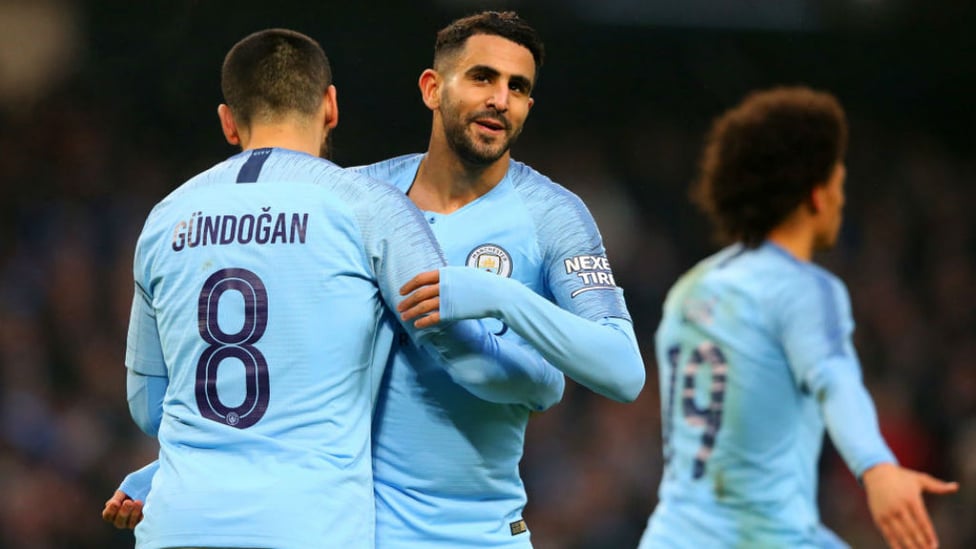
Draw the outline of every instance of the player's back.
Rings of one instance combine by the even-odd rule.
[[[527,498],[518,468],[523,450],[525,430],[531,410],[521,404],[499,404],[479,399],[451,380],[441,365],[401,336],[390,358],[374,421],[374,466],[377,500],[377,545],[402,548],[531,547],[529,533],[521,515]],[[562,235],[582,233],[576,199],[563,189],[522,164],[512,161],[505,177],[489,192],[451,214],[423,212],[451,265],[465,265],[515,279],[550,300],[555,270],[579,281],[575,274],[566,274],[560,257],[553,252],[552,240]],[[370,175],[390,182],[405,192],[409,190],[423,155],[408,155],[362,168]],[[614,301],[608,308],[623,307],[615,292],[583,292],[577,302],[592,304],[595,311],[605,298]],[[498,337],[528,345],[512,330],[496,319],[483,319]],[[560,219],[568,228],[543,222],[543,211]],[[581,239],[599,240],[597,235],[584,234]]]
[[[169,380],[159,432],[160,464],[136,536],[144,547],[191,545],[302,547],[363,547],[373,536],[373,502],[370,463],[370,367],[374,358],[374,340],[383,305],[378,292],[376,269],[366,242],[385,229],[411,230],[407,217],[417,215],[394,189],[311,156],[283,149],[260,149],[239,154],[190,180],[161,202],[152,212],[137,246],[136,279],[152,302]],[[419,260],[416,272],[438,266],[433,261]],[[386,229],[371,219],[370,211],[380,210]]]
[[[641,547],[819,547],[823,538],[815,502],[816,469],[824,428],[815,403],[794,374],[780,339],[783,305],[800,292],[824,292],[823,303],[831,303],[837,280],[818,267],[797,260],[773,244],[766,243],[753,250],[736,244],[701,262],[678,281],[669,293],[655,341],[660,375],[665,464],[658,505],[651,518]],[[850,322],[841,311],[836,322]]]

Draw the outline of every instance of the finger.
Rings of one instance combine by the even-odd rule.
[[[913,519],[907,511],[900,511],[894,520],[894,527],[895,535],[901,547],[905,547],[911,549],[928,549],[924,542],[924,537],[919,528],[916,527]]]
[[[138,523],[142,520],[143,516],[142,510],[143,508],[143,503],[140,501],[133,501],[133,511],[128,521],[127,528],[130,529],[134,529]]]
[[[887,545],[892,549],[899,549],[899,543],[895,531],[886,521],[884,522],[879,521],[878,526]]]
[[[417,320],[414,324],[415,328],[421,329],[429,327],[434,325],[440,322],[440,316],[439,312],[434,312]]]
[[[407,295],[419,287],[439,282],[439,269],[418,274],[399,289],[401,295]]]
[[[938,494],[945,494],[957,492],[959,487],[958,482],[949,482],[938,479],[926,474],[921,474],[921,484],[923,491]]]
[[[439,295],[439,285],[431,285],[429,286],[425,286],[408,295],[405,299],[398,304],[397,308],[400,313],[414,306],[423,301]]]
[[[114,526],[119,529],[123,529],[127,527],[128,522],[133,510],[133,504],[132,500],[126,500],[121,505],[113,523]]]
[[[433,312],[439,312],[439,298],[433,298],[420,303],[409,310],[404,312],[400,317],[405,321],[409,321]]]
[[[920,498],[910,505],[909,510],[910,518],[914,525],[914,529],[916,537],[921,547],[931,548],[937,546],[937,537],[930,518]]]
[[[423,301],[415,305],[401,314],[401,320],[408,321],[432,312],[439,312],[439,297],[434,297]]]
[[[101,515],[104,521],[111,523],[113,523],[116,516],[119,510],[120,504],[112,499],[106,501],[106,502]]]
[[[117,515],[124,501],[128,500],[128,496],[121,490],[116,490],[112,496],[107,500],[103,509],[102,517],[106,522],[114,523]]]
[[[888,513],[881,523],[883,534],[890,547],[896,549],[904,547],[910,548],[915,546],[910,542],[912,535],[901,517],[901,510]]]

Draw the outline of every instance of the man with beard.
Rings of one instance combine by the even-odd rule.
[[[403,288],[415,292],[402,303],[403,320],[414,320],[419,328],[461,319],[490,317],[486,331],[455,332],[450,363],[434,358],[399,331],[384,376],[376,379],[378,392],[373,424],[373,466],[376,501],[376,546],[400,548],[531,547],[530,534],[522,515],[527,496],[518,471],[529,414],[544,410],[561,400],[565,374],[604,396],[626,403],[637,398],[646,374],[621,289],[616,286],[596,224],[579,198],[529,167],[510,158],[510,147],[520,132],[533,102],[531,94],[545,52],[536,31],[514,13],[485,12],[453,22],[437,34],[433,68],[423,71],[418,82],[424,102],[432,112],[433,123],[428,152],[404,156],[354,169],[397,186],[421,209],[452,266],[421,274]],[[113,507],[107,518],[124,527],[138,520],[138,511],[123,493],[142,495],[145,472],[130,476],[110,502]],[[463,291],[465,304],[453,304],[452,292]],[[495,368],[483,368],[486,357]]]
[[[881,436],[873,403],[862,382],[859,362],[852,342],[853,322],[847,289],[837,277],[812,263],[813,253],[832,247],[838,237],[844,203],[846,119],[839,102],[830,94],[798,87],[766,90],[751,95],[717,119],[706,139],[696,199],[730,245],[693,267],[669,291],[655,341],[660,377],[665,466],[656,506],[639,547],[644,548],[758,547],[781,548],[839,548],[847,545],[820,523],[816,500],[818,459],[825,429],[853,474],[863,483],[872,516],[892,548],[936,548],[937,540],[921,495],[926,492],[947,494],[957,486],[899,466]]]
[[[398,548],[531,547],[529,531],[522,515],[527,496],[518,472],[529,415],[559,401],[563,387],[562,372],[596,392],[618,401],[634,401],[644,383],[644,367],[621,289],[616,287],[598,229],[584,204],[575,195],[510,156],[510,146],[519,135],[533,102],[532,92],[545,52],[535,30],[514,13],[485,12],[453,22],[437,34],[433,67],[420,74],[419,86],[423,101],[433,114],[428,152],[398,157],[358,169],[371,176],[395,184],[422,210],[452,266],[418,276],[406,289],[429,283],[400,306],[408,320],[438,304],[423,297],[437,293],[437,282],[468,291],[470,308],[445,308],[416,322],[419,327],[440,320],[494,316],[497,339],[479,338],[477,354],[495,356],[500,367],[494,378],[468,374],[457,361],[446,371],[403,336],[398,338],[383,381],[374,418],[373,455],[377,516],[377,546]],[[482,341],[524,348],[522,356],[484,346]]]

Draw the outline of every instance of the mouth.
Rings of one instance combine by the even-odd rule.
[[[480,117],[474,120],[473,122],[482,128],[492,133],[499,133],[507,130],[507,125],[504,121],[493,118]]]

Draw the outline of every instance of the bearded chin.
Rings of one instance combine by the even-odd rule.
[[[515,141],[518,134],[514,135],[496,150],[492,150],[488,146],[480,147],[466,134],[463,126],[458,125],[447,129],[446,136],[451,149],[466,163],[477,166],[488,166],[500,159],[510,148]]]

